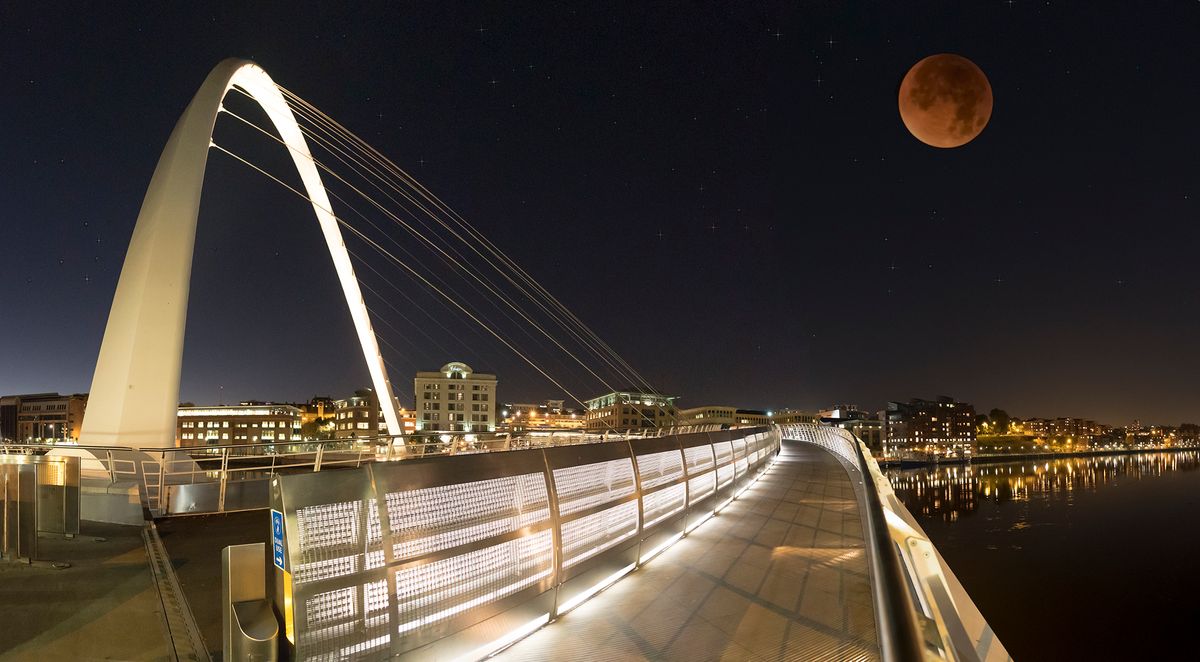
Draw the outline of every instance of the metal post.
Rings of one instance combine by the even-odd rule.
[[[222,461],[220,473],[220,478],[219,495],[217,511],[224,512],[227,481],[228,455],[228,448],[222,448]]]
[[[167,451],[161,451],[160,456],[158,486],[158,490],[156,502],[156,506],[161,513],[165,513],[166,509],[164,506],[164,496],[166,489],[165,477],[166,473]]]
[[[314,468],[314,472],[319,472],[321,469],[321,464],[323,456],[324,445],[318,445],[317,450],[315,455]],[[359,458],[359,462],[361,462],[361,456],[362,454],[360,445]]]

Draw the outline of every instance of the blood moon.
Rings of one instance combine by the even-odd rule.
[[[944,53],[929,56],[919,61],[908,71],[900,85],[898,104],[903,123],[913,136],[925,144],[941,148],[953,148],[968,143],[980,134],[990,119],[993,103],[991,85],[981,69],[968,59],[955,54]]]

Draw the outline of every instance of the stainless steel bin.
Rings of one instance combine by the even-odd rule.
[[[73,537],[79,533],[80,519],[80,466],[78,457],[7,454],[0,456],[0,498],[2,502],[2,537],[0,541],[0,555],[11,560],[34,561],[37,557],[37,536],[39,532]]]
[[[275,662],[279,657],[279,626],[273,609],[266,597],[265,542],[225,547],[222,552],[223,659],[253,662]]]

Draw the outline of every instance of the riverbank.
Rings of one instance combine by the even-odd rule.
[[[1084,451],[998,454],[986,454],[974,455],[969,458],[945,458],[934,461],[907,458],[903,460],[892,458],[887,459],[875,458],[881,468],[915,468],[932,466],[1036,460],[1049,460],[1080,457],[1089,457],[1109,455],[1125,455],[1143,453],[1194,451],[1200,449],[1196,446],[1176,446],[1171,447],[1136,448],[1128,449],[1100,449]]]

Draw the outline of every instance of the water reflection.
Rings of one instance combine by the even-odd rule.
[[[945,465],[912,469],[890,469],[885,472],[897,495],[911,512],[920,516],[939,518],[951,522],[976,511],[983,501],[999,503],[1040,499],[1070,500],[1072,493],[1080,490],[1089,491],[1121,479],[1139,479],[1159,476],[1169,472],[1200,469],[1200,451],[1182,451],[1056,459],[1036,462],[979,463],[972,465]]]

